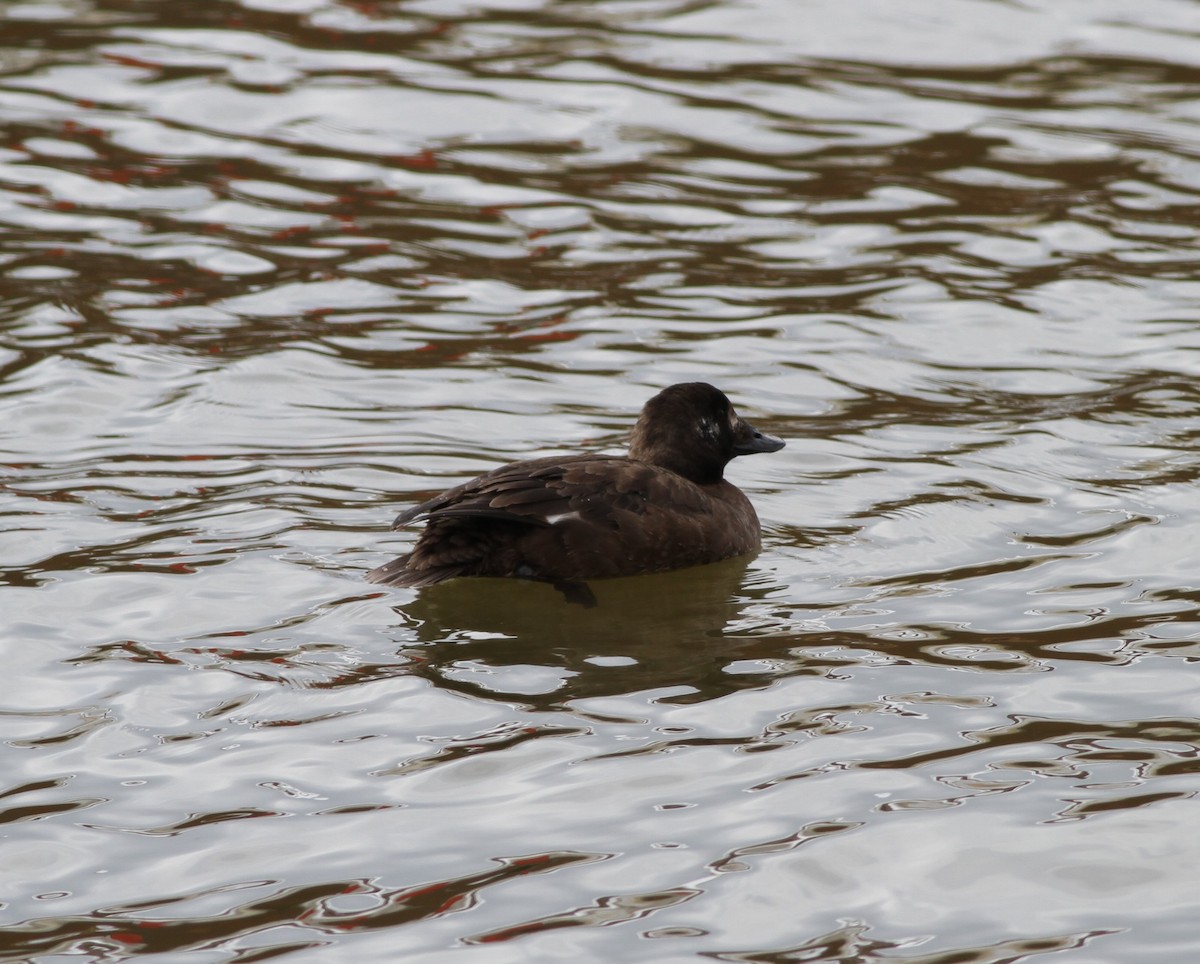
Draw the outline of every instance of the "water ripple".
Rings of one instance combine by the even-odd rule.
[[[0,12],[0,607],[4,624],[6,823],[0,955],[121,959],[148,954],[438,959],[456,945],[490,957],[765,960],[1180,960],[1194,944],[1190,810],[1197,789],[1195,519],[1197,404],[1197,12],[1186,0],[1044,2],[819,0],[798,16],[780,0],[459,4],[455,2],[134,5],[84,0],[10,5]],[[597,587],[598,610],[577,613],[543,586],[469,581],[415,593],[367,588],[360,576],[413,538],[386,530],[397,510],[510,459],[588,448],[619,452],[642,401],[667,383],[715,382],[788,449],[729,469],[760,511],[766,548],[759,558]]]

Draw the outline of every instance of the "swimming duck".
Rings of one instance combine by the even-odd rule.
[[[760,522],[746,494],[722,477],[726,464],[738,455],[779,451],[784,441],[760,432],[738,415],[725,395],[710,384],[696,382],[671,385],[647,401],[635,426],[627,457],[591,453],[550,457],[510,463],[446,491],[398,515],[393,530],[423,519],[427,525],[411,552],[367,573],[369,582],[419,588],[463,576],[515,577],[551,583],[573,602],[595,605],[586,581],[687,568],[758,551],[761,546]]]

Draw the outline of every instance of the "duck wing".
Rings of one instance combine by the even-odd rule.
[[[552,457],[508,464],[440,494],[400,514],[391,527],[397,529],[419,520],[434,522],[473,518],[485,518],[540,527],[550,526],[562,519],[603,510],[625,510],[644,513],[656,473],[651,467],[620,456],[588,455]]]

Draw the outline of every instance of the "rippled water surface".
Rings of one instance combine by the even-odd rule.
[[[31,1],[0,6],[0,611],[4,680],[0,695],[0,958],[5,960],[636,961],[1176,962],[1195,959],[1200,771],[1200,523],[1200,6],[1186,0],[369,0]],[[540,585],[464,580],[420,593],[372,587],[361,578],[412,539],[386,530],[399,508],[509,459],[589,448],[618,452],[642,402],[662,385],[710,380],[787,449],[733,464],[730,475],[758,505],[766,545],[757,559],[596,586],[600,606],[582,611]]]

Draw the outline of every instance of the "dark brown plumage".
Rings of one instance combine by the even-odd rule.
[[[398,515],[393,529],[423,518],[428,522],[413,551],[368,573],[369,582],[419,588],[459,576],[515,577],[550,582],[575,601],[592,602],[587,580],[663,571],[709,563],[759,550],[761,543],[759,520],[746,495],[722,477],[726,463],[738,455],[779,450],[784,441],[760,433],[738,416],[724,394],[707,383],[682,383],[665,389],[647,402],[635,427],[627,457],[590,454],[536,459],[508,464],[436,496]]]

